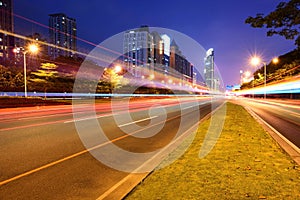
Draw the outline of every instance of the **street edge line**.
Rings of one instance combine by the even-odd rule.
[[[253,118],[257,120],[262,126],[271,136],[288,155],[299,165],[300,165],[300,148],[299,148],[294,144],[290,141],[272,126],[255,113],[252,109],[246,106],[243,106]],[[279,140],[280,138],[281,140],[281,141]]]

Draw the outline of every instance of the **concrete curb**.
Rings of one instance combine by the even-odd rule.
[[[253,111],[249,107],[245,106],[242,105],[255,120],[260,124],[261,124],[265,131],[267,131],[270,135],[278,144],[296,163],[300,166],[300,149],[292,143],[287,139],[279,132],[268,123],[260,117]]]

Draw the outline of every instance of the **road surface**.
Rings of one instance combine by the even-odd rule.
[[[186,98],[181,101],[181,107],[175,98],[167,99],[146,99],[131,102],[128,107],[124,106],[120,100],[112,110],[111,103],[100,103],[93,106],[82,104],[77,106],[75,119],[73,115],[72,106],[54,106],[13,109],[0,109],[0,156],[1,160],[0,171],[0,199],[84,199],[113,198],[124,192],[116,187],[121,180],[127,180],[129,173],[117,170],[102,163],[91,155],[80,139],[77,125],[88,133],[96,131],[95,126],[91,125],[92,121],[96,120],[102,128],[110,142],[104,143],[91,138],[89,145],[98,147],[93,150],[100,152],[111,142],[127,151],[139,153],[151,152],[164,147],[173,140],[180,126],[181,132],[185,133],[193,126],[197,127],[198,119],[194,117],[198,115],[202,118],[212,111],[212,102],[210,98]],[[120,165],[129,162],[134,162],[134,160],[120,160]],[[164,110],[166,114],[164,119],[157,110]],[[151,136],[156,127],[162,127],[160,131]],[[146,175],[142,173],[134,175],[137,179]],[[222,101],[214,101],[214,105],[221,105]],[[116,123],[115,119],[117,115],[121,123]],[[185,124],[180,121],[184,114]],[[125,114],[128,109],[131,119]],[[149,115],[149,107],[153,109]],[[158,103],[162,107],[157,107]],[[124,130],[130,133],[126,134]]]
[[[277,100],[267,99],[265,100],[261,99],[257,99],[237,98],[236,101],[252,110],[260,117],[274,128],[280,133],[288,140],[292,143],[297,147],[300,148],[300,105],[299,101],[291,100]]]

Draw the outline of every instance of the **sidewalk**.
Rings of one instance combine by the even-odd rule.
[[[197,136],[190,147],[185,154],[172,164],[166,167],[152,173],[128,195],[126,199],[231,199],[289,199],[293,200],[300,199],[300,167],[291,159],[250,115],[243,107],[229,103],[227,105],[227,115],[223,131],[214,149],[204,158],[200,159],[198,155],[210,121],[208,120],[200,125]]]

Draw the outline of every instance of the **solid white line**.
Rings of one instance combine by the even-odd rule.
[[[117,127],[122,127],[133,124],[140,122],[145,121],[158,117],[159,116],[154,116],[152,117],[143,119],[135,121],[120,125]]]
[[[296,152],[300,153],[300,148],[299,148],[293,143],[284,136],[271,125],[264,120],[259,116],[250,108],[248,106],[248,110],[255,116],[260,120],[266,125],[281,138],[285,142],[293,148]]]
[[[186,109],[187,109],[195,107],[193,106],[189,106],[187,107],[183,108]]]
[[[98,115],[95,117],[80,118],[78,119],[66,121],[63,123],[74,123],[75,122],[88,120],[92,119],[96,119],[106,117],[113,116],[113,114],[107,114],[105,115]],[[114,114],[117,115],[119,114]]]

